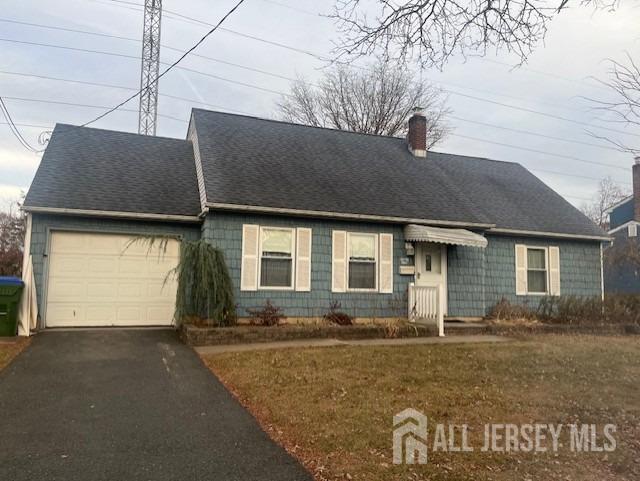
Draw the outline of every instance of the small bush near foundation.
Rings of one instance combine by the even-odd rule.
[[[512,304],[504,298],[493,307],[488,315],[488,319],[513,321],[522,320],[537,320],[544,323],[555,324],[587,325],[602,324],[631,324],[640,325],[640,295],[607,295],[603,301],[600,296],[583,297],[573,296],[545,297],[541,298],[537,308],[533,309],[525,305]]]
[[[245,309],[251,316],[249,321],[251,325],[270,326],[275,326],[279,324],[281,320],[287,319],[280,307],[278,307],[273,305],[270,300],[267,300],[264,306],[260,309]]]
[[[640,295],[607,295],[603,301],[600,296],[586,297],[569,296],[553,297],[546,297],[541,299],[538,311],[538,316],[543,322],[581,325],[592,324],[633,324],[640,325]]]
[[[336,301],[331,303],[328,313],[324,315],[324,320],[332,324],[336,324],[342,326],[346,326],[353,325],[353,318],[348,314],[339,310],[342,308],[340,303]]]
[[[513,304],[504,297],[492,307],[488,315],[489,319],[500,321],[534,320],[536,317],[536,312],[527,306],[517,304]]]

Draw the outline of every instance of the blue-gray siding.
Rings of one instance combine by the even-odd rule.
[[[630,221],[634,219],[634,206],[633,197],[627,201],[613,209],[610,214],[610,229],[613,229]]]
[[[268,298],[273,304],[284,308],[285,314],[291,317],[322,317],[328,310],[331,303],[335,301],[339,302],[343,310],[356,317],[379,317],[406,316],[407,306],[407,286],[413,276],[402,276],[398,274],[398,262],[400,257],[404,255],[404,244],[401,225],[359,223],[257,215],[242,215],[223,213],[210,213],[203,224],[203,237],[213,245],[223,250],[235,286],[236,300],[239,306],[239,316],[247,316],[246,308],[260,308]],[[242,228],[243,224],[291,227],[307,227],[312,229],[311,292],[261,290],[255,291],[240,291]],[[343,230],[357,232],[391,233],[394,237],[394,294],[364,293],[331,293],[331,246],[333,230]]]
[[[607,294],[640,294],[640,269],[631,261],[624,258],[620,258],[620,253],[629,248],[629,243],[636,243],[636,248],[640,247],[640,237],[629,238],[627,229],[623,229],[613,234],[614,240],[613,246],[609,248],[608,262],[605,262],[604,276],[605,290]],[[611,255],[614,248],[617,255]],[[605,251],[605,260],[607,260],[607,251]]]
[[[39,311],[43,312],[43,303],[46,256],[48,250],[49,232],[57,230],[95,232],[96,233],[122,233],[136,235],[156,234],[161,235],[178,235],[190,240],[198,239],[200,234],[200,226],[196,224],[179,224],[149,221],[107,219],[94,217],[80,217],[40,214],[32,214],[31,251],[37,292]]]
[[[202,237],[223,251],[234,283],[239,315],[247,316],[246,308],[259,308],[268,299],[283,309],[288,317],[320,317],[326,313],[332,302],[337,301],[345,311],[356,317],[405,317],[407,313],[407,289],[414,276],[399,275],[400,258],[406,256],[401,225],[351,222],[248,214],[244,215],[217,212],[210,213],[201,225],[34,214],[31,245],[40,309],[43,304],[47,244],[50,230],[77,230],[93,232],[140,234],[174,234],[192,240]],[[455,246],[448,246],[448,315],[459,317],[482,317],[502,298],[536,307],[540,300],[540,296],[515,296],[515,243],[542,246],[559,246],[560,252],[562,294],[584,296],[601,295],[600,251],[598,242],[488,235],[488,247],[484,249]],[[242,224],[296,227],[307,227],[313,230],[312,249],[311,292],[261,290],[249,292],[239,290],[241,261]],[[331,242],[333,229],[360,232],[390,233],[394,235],[394,294],[366,293],[331,293]]]
[[[542,296],[516,296],[515,275],[515,244],[546,247],[558,245],[560,252],[560,273],[561,295],[592,296],[601,296],[601,277],[600,246],[599,242],[566,240],[543,238],[487,235],[488,245],[484,250],[474,248],[457,246],[448,248],[448,263],[449,315],[463,317],[485,316],[497,302],[504,298],[512,303],[523,304],[536,309]]]

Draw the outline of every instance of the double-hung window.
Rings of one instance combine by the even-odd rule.
[[[295,240],[294,229],[287,228],[260,227],[260,288],[272,288],[293,289],[294,271],[294,244]]]
[[[539,248],[527,247],[527,284],[529,293],[538,294],[544,294],[548,292],[548,275],[547,250],[544,248]]]
[[[377,241],[378,237],[376,234],[360,233],[348,233],[348,289],[353,290],[377,290]]]

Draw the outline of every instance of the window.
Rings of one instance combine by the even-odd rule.
[[[261,227],[260,232],[260,288],[276,288],[293,289],[293,263],[294,241],[293,229],[285,228],[281,228]]]
[[[430,254],[425,254],[425,272],[431,272],[432,270],[432,255]]]
[[[537,293],[547,293],[547,281],[548,277],[547,270],[546,249],[540,248],[527,248],[527,280],[528,292],[536,294]]]
[[[628,226],[628,237],[637,237],[637,224],[631,224],[629,225]]]
[[[348,238],[348,288],[355,290],[377,290],[377,235],[373,234],[363,234],[349,233]]]

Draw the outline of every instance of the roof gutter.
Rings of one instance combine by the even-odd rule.
[[[494,227],[496,224],[475,223],[455,221],[434,220],[363,214],[347,213],[298,209],[257,206],[236,204],[218,203],[213,202],[205,204],[209,209],[229,211],[262,213],[300,216],[329,218],[333,219],[384,222],[406,224],[414,224],[455,227],[463,227],[479,229],[488,229]]]
[[[183,222],[188,223],[199,223],[203,220],[197,215],[192,216],[184,215],[173,215],[165,214],[143,213],[115,211],[91,210],[45,207],[23,206],[24,212],[64,215],[73,215],[82,216],[101,217],[119,219],[128,219],[158,221]]]
[[[559,233],[540,231],[534,231],[500,228],[493,228],[488,231],[490,233],[527,236],[530,237],[545,237],[560,238],[582,240],[606,241],[610,241],[613,239],[609,236],[584,235]]]

